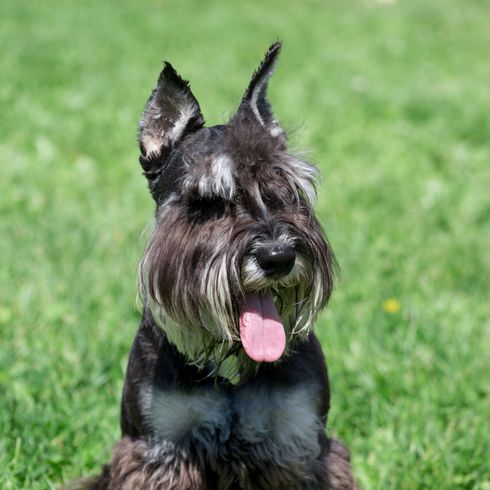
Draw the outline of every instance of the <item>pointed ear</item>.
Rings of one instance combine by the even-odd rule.
[[[252,111],[255,118],[261,125],[268,129],[273,136],[279,136],[284,134],[284,132],[275,118],[267,98],[267,92],[268,82],[271,75],[277,62],[281,47],[281,43],[277,42],[271,45],[258,69],[254,73],[240,105],[238,112]]]
[[[139,126],[139,141],[141,152],[140,160],[144,170],[150,170],[151,164],[164,160],[172,146],[187,134],[200,128],[205,124],[197,101],[190,90],[189,83],[181,78],[170,64],[165,61],[165,65],[159,77],[158,82],[149,99],[144,110]]]

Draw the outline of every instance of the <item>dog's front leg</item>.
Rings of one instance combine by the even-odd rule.
[[[160,444],[156,447],[152,447],[148,442],[142,439],[133,439],[129,437],[124,437],[118,443],[114,449],[111,461],[106,467],[102,478],[99,482],[99,486],[92,488],[100,490],[207,490],[206,478],[199,461],[190,448],[177,448],[170,443]]]
[[[182,401],[176,395],[186,384],[203,377],[194,366],[187,366],[184,358],[168,341],[162,329],[157,326],[149,310],[145,310],[140,326],[132,346],[127,369],[121,407],[121,428],[123,437],[115,447],[111,461],[105,470],[105,485],[99,488],[110,490],[116,489],[127,490],[133,489],[204,490],[208,489],[206,472],[203,464],[192,445],[177,443],[171,438],[161,437],[170,428],[175,429],[175,422],[170,415],[175,412],[168,408],[170,402]],[[163,410],[159,405],[166,407],[170,413],[165,413],[165,419],[161,419],[159,411]],[[180,420],[186,420],[187,413],[179,413]]]

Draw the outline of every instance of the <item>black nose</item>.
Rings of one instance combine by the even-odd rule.
[[[269,247],[263,247],[258,250],[256,254],[258,264],[259,264],[267,276],[278,278],[287,275],[292,269],[295,262],[295,253],[294,248],[288,245],[276,245]]]

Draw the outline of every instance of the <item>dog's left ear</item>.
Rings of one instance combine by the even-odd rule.
[[[267,90],[269,79],[272,74],[277,61],[282,46],[279,41],[271,45],[258,69],[254,73],[240,105],[238,113],[249,112],[251,111],[256,120],[270,132],[272,136],[283,136],[284,132],[275,118],[268,100],[267,99]]]
[[[160,74],[157,85],[153,91],[145,107],[139,126],[139,141],[141,152],[140,160],[144,170],[150,172],[165,161],[169,151],[176,143],[188,134],[202,127],[204,123],[199,104],[190,89],[188,82],[182,79],[170,64],[166,62],[164,68]]]

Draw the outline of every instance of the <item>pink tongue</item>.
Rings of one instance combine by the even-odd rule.
[[[240,316],[240,335],[242,344],[248,356],[256,362],[272,362],[278,360],[284,352],[286,343],[286,338],[284,329],[277,311],[272,300],[272,296],[270,293],[265,295],[249,294],[246,297],[244,306]]]

